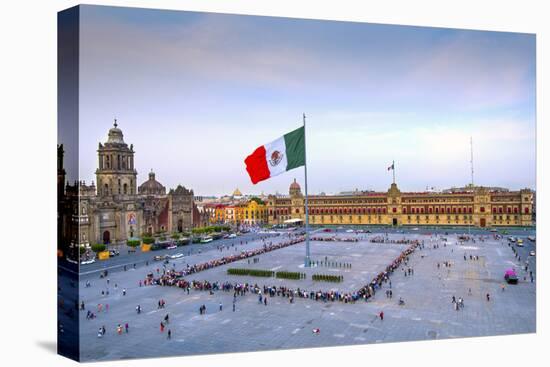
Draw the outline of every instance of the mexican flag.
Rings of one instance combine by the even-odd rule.
[[[305,134],[304,127],[300,127],[267,144],[260,146],[251,154],[245,159],[246,169],[250,177],[253,184],[254,184],[295,168],[305,165]]]

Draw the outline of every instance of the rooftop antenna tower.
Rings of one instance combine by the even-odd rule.
[[[470,148],[471,158],[470,162],[471,166],[471,184],[472,194],[475,195],[474,184],[474,170],[473,151],[473,139],[471,135],[470,140]],[[470,228],[472,219],[469,218],[468,223],[468,233],[470,237],[471,232]],[[474,196],[471,197],[474,198]]]
[[[470,160],[471,166],[471,184],[473,190],[474,180],[474,169],[473,152],[473,140],[471,136],[470,139],[471,157],[471,162]]]

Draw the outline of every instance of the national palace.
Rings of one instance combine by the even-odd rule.
[[[507,226],[533,226],[533,192],[529,189],[514,191],[496,188],[475,187],[471,186],[460,190],[447,190],[443,192],[401,192],[394,182],[386,192],[355,192],[344,195],[309,195],[308,200],[310,225],[389,225],[394,226],[407,225],[420,226],[424,225],[441,226],[465,226],[470,225],[478,227]],[[305,220],[305,201],[299,184],[295,180],[290,186],[288,197],[269,196],[266,205],[267,223],[272,224],[280,224],[298,219]]]

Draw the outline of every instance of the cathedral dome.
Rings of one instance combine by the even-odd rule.
[[[107,143],[124,144],[123,135],[122,130],[118,128],[118,125],[115,118],[113,129],[112,127],[108,133],[108,138]]]
[[[242,194],[238,188],[236,188],[232,195],[232,196],[237,197],[242,196]]]
[[[138,189],[138,193],[144,195],[165,195],[166,191],[165,187],[159,182],[155,178],[155,174],[152,170],[149,174],[149,179],[140,185]]]

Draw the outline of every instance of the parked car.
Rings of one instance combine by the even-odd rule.
[[[167,245],[166,249],[169,250],[177,248],[177,245],[173,244],[168,246]]]
[[[235,238],[238,236],[234,233],[230,233],[232,234],[229,234],[228,238]]]
[[[95,262],[95,259],[92,258],[92,259],[81,261],[81,263],[79,264],[84,265],[91,264]]]
[[[152,258],[156,261],[160,261],[164,260],[168,258],[168,255],[157,255]]]
[[[116,250],[110,250],[109,252],[109,256],[111,257],[118,256],[120,254],[119,251],[115,249]]]
[[[529,255],[532,256],[536,256],[536,254],[534,250],[533,250],[529,252]]]
[[[171,259],[175,259],[180,258],[184,256],[182,253],[177,253],[170,256]]]

